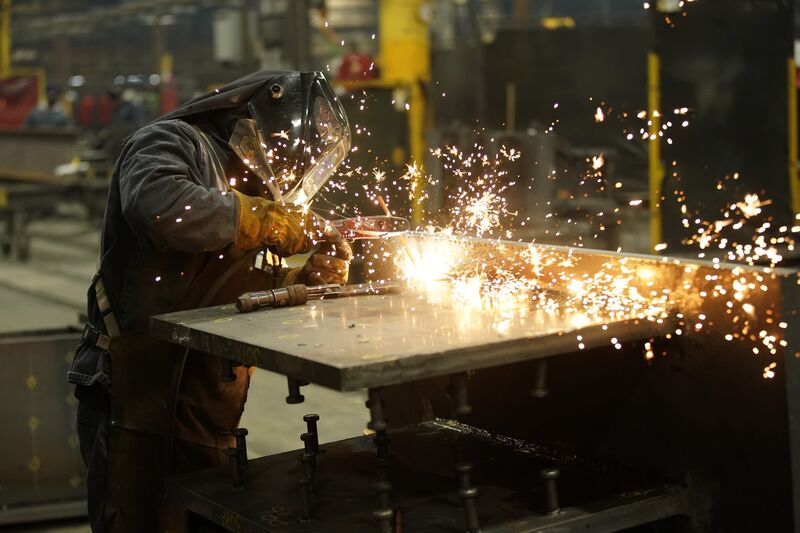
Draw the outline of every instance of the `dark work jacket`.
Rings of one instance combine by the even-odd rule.
[[[114,313],[122,334],[146,330],[149,316],[172,311],[193,290],[197,277],[212,261],[233,261],[226,248],[236,240],[238,207],[235,195],[228,192],[226,178],[219,170],[219,153],[211,153],[194,128],[180,119],[156,121],[136,132],[125,145],[113,171],[102,232],[100,272]],[[78,348],[68,378],[71,383],[81,386],[100,385],[108,390],[111,386],[108,353],[83,341]],[[99,330],[106,331],[96,303],[94,290],[91,286],[88,293],[88,313],[90,323]]]

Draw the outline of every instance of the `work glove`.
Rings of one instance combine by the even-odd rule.
[[[321,243],[308,259],[304,266],[288,272],[284,280],[284,285],[299,283],[310,285],[334,284],[343,285],[347,282],[349,273],[349,264],[352,257],[352,250],[347,242],[336,229],[328,227],[322,236],[325,242]]]
[[[286,206],[263,198],[249,196],[233,189],[239,208],[239,215],[237,236],[233,247],[237,250],[251,250],[264,246],[280,257],[285,257],[309,252],[318,241],[323,240],[326,224],[325,220],[310,211],[304,212],[301,208]]]

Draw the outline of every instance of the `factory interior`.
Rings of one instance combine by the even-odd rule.
[[[0,0],[0,423],[0,532],[101,533],[456,533],[612,532],[661,533],[800,532],[800,195],[798,119],[800,0]]]

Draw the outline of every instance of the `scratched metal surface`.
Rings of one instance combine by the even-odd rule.
[[[643,339],[662,334],[669,330],[670,320],[663,323],[633,320],[608,321],[604,318],[573,314],[556,315],[533,307],[506,309],[472,307],[452,298],[445,289],[420,292],[410,291],[403,294],[376,295],[311,302],[294,308],[269,309],[239,315],[233,305],[191,310],[151,318],[151,334],[162,339],[338,390],[355,390],[412,381],[417,379],[507,364],[536,358],[577,351],[579,342],[587,349],[607,344],[613,336],[621,342]]]

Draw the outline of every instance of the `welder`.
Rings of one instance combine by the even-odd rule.
[[[291,283],[346,283],[351,250],[341,236],[308,208],[312,199],[350,151],[350,132],[345,113],[324,76],[317,72],[258,72],[197,98],[134,133],[126,143],[114,168],[103,225],[99,270],[88,291],[88,322],[67,379],[76,385],[77,420],[81,451],[87,466],[88,504],[92,530],[145,532],[172,529],[175,517],[162,497],[165,475],[222,464],[243,410],[251,374],[249,367],[235,367],[232,380],[221,359],[204,353],[190,353],[173,344],[153,340],[147,336],[148,317],[162,313],[235,301],[242,292],[272,288]],[[280,258],[311,252],[303,267],[283,269]],[[264,262],[263,250],[273,267],[256,268]]]

